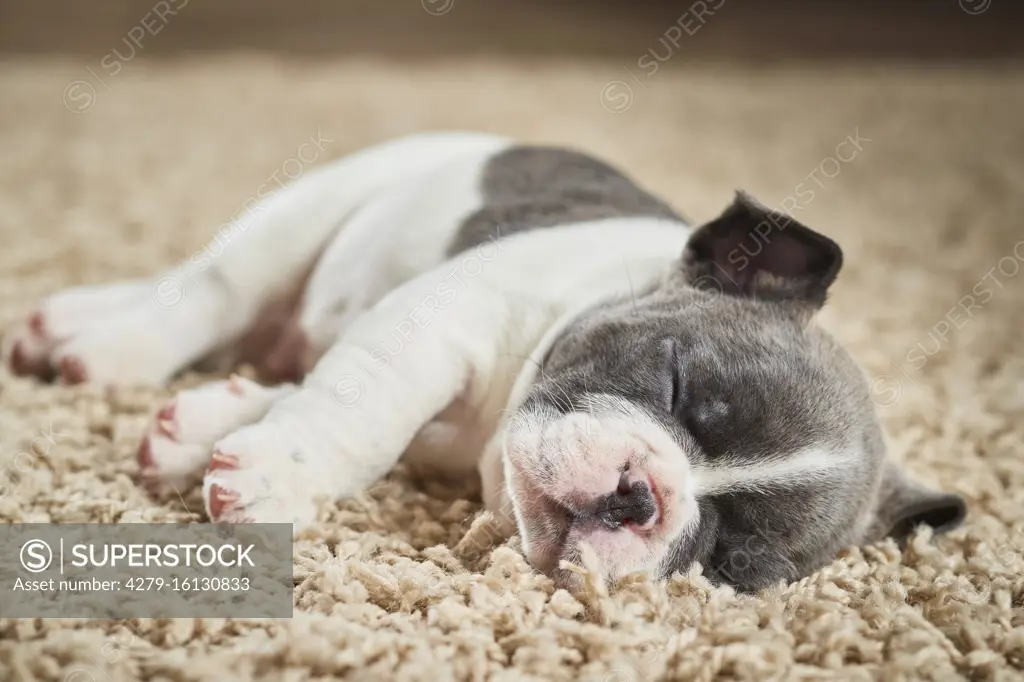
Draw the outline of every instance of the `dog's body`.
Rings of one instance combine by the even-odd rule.
[[[518,146],[493,135],[438,133],[401,139],[359,152],[308,174],[261,205],[203,252],[152,280],[70,290],[50,298],[4,340],[7,361],[18,374],[59,374],[65,382],[160,383],[205,357],[218,354],[254,360],[269,376],[305,379],[266,387],[237,378],[182,393],[161,411],[138,454],[144,477],[153,482],[184,479],[203,471],[207,511],[214,521],[312,521],[319,501],[354,494],[387,473],[401,456],[457,476],[480,472],[486,505],[520,532],[531,563],[566,583],[572,579],[558,567],[590,545],[608,578],[643,569],[662,576],[700,561],[714,578],[747,589],[798,578],[831,559],[841,547],[907,531],[919,522],[942,528],[957,524],[964,514],[960,498],[932,493],[909,482],[889,463],[863,378],[851,359],[811,321],[841,265],[841,252],[830,240],[740,194],[719,218],[697,229],[612,167],[571,150]]]

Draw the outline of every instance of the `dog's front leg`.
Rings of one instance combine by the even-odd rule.
[[[229,521],[290,521],[301,527],[314,519],[318,501],[351,495],[370,485],[391,469],[423,426],[457,398],[473,401],[484,395],[514,318],[512,301],[481,281],[464,280],[461,287],[451,280],[451,265],[422,275],[393,292],[357,320],[319,362],[300,390],[276,402],[261,422],[241,429],[219,441],[204,483],[204,496],[211,519]]]

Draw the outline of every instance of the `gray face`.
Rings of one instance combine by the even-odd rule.
[[[964,518],[964,503],[956,496],[933,493],[907,482],[885,458],[882,437],[863,375],[847,353],[811,321],[841,267],[841,251],[832,241],[740,194],[722,216],[694,232],[676,271],[654,289],[592,308],[574,321],[549,349],[539,378],[511,424],[508,440],[509,484],[527,551],[535,565],[570,584],[574,575],[558,569],[559,560],[579,561],[588,552],[611,579],[638,569],[666,575],[700,562],[711,579],[748,590],[802,577],[832,559],[840,548],[891,534],[904,535],[921,522],[946,530]]]

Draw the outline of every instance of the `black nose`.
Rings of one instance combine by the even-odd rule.
[[[628,523],[639,525],[644,525],[656,514],[656,505],[653,495],[645,482],[639,481],[629,482],[627,475],[623,474],[616,491],[598,499],[594,514],[606,525],[617,528]]]

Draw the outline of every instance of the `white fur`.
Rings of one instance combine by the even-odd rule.
[[[404,182],[419,182],[423,173],[436,168],[448,160],[469,153],[499,149],[509,143],[498,137],[474,133],[437,133],[409,136],[368,148],[307,172],[289,187],[269,195],[255,215],[244,218],[237,227],[237,237],[219,258],[211,259],[211,265],[232,290],[237,292],[238,302],[254,299],[257,291],[284,289],[294,280],[295,273],[310,261],[310,254],[319,252],[343,220],[371,198],[387,195]],[[191,261],[197,268],[203,265],[202,256]],[[386,225],[379,225],[387,234],[391,232]]]
[[[491,156],[510,144],[505,139],[482,137],[449,148],[425,165],[413,163],[392,180],[387,190],[372,194],[350,218],[319,260],[311,276],[299,316],[300,325],[315,347],[325,351],[337,338],[338,334],[358,315],[401,283],[445,261],[444,250],[461,221],[482,203],[478,181],[484,165]]]
[[[712,495],[746,491],[762,491],[780,486],[789,487],[798,487],[826,482],[848,474],[852,468],[862,464],[865,456],[857,453],[832,452],[816,446],[780,459],[773,459],[770,453],[766,453],[765,458],[755,464],[740,463],[727,460],[708,465],[696,467],[694,472],[696,489],[699,495]]]

